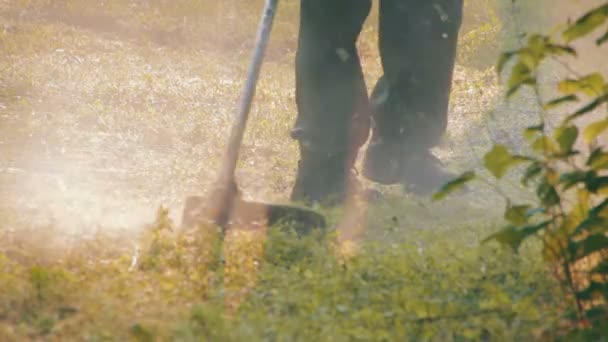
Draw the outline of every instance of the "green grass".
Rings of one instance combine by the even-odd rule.
[[[397,188],[379,188],[385,199],[369,206],[360,242],[342,243],[338,233],[300,240],[280,232],[238,232],[227,235],[223,247],[213,230],[175,232],[177,215],[185,195],[203,193],[213,184],[247,66],[262,1],[80,1],[25,0],[0,3],[0,136],[0,341],[34,340],[182,340],[415,340],[527,340],[551,334],[564,304],[550,273],[535,256],[539,247],[529,243],[518,255],[480,241],[499,228],[503,203],[498,195],[482,190],[436,203],[402,194]],[[297,28],[297,1],[282,3],[257,92],[238,170],[239,184],[249,198],[284,201],[292,185],[297,159],[297,146],[287,135],[295,117],[293,66]],[[485,131],[486,113],[501,103],[501,91],[487,55],[479,54],[500,30],[482,25],[498,20],[493,0],[470,0],[463,32],[450,111],[450,126],[444,142],[436,151],[454,171],[478,167],[480,155],[495,137]],[[375,16],[371,16],[359,45],[370,88],[381,73],[376,47]],[[345,211],[338,209],[326,213],[335,228]],[[154,223],[154,211],[162,204],[172,210],[159,212]],[[507,184],[509,191],[518,194],[522,191]],[[342,227],[356,232],[359,226]]]
[[[332,237],[323,239],[316,235],[303,239],[273,229],[266,235],[257,232],[236,232],[228,234],[222,249],[212,229],[172,235],[161,214],[159,222],[147,229],[142,239],[138,266],[130,271],[132,251],[111,246],[121,245],[118,240],[101,236],[73,247],[68,253],[53,254],[47,237],[27,239],[22,247],[7,251],[1,259],[3,290],[0,303],[3,310],[2,331],[10,340],[25,336],[33,337],[124,340],[129,337],[150,335],[165,340],[425,340],[518,340],[536,337],[558,320],[561,307],[559,289],[547,274],[543,262],[531,256],[538,254],[537,246],[527,244],[518,256],[493,244],[480,247],[480,238],[493,232],[493,225],[461,224],[429,227],[383,226],[367,232],[377,236],[376,241],[361,245],[355,254],[341,248]]]

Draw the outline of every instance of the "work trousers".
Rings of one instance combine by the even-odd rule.
[[[328,156],[344,156],[347,168],[353,163],[358,150],[366,141],[372,128],[372,138],[403,146],[405,152],[428,149],[436,145],[447,127],[447,112],[459,29],[461,24],[463,0],[379,0],[379,48],[384,75],[376,83],[370,99],[367,90],[356,45],[357,40],[371,7],[371,0],[301,0],[301,12],[296,63],[296,85],[297,119],[291,136],[300,142],[301,150]]]

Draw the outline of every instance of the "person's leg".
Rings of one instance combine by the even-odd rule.
[[[380,51],[384,75],[378,82],[372,94],[373,122],[372,138],[365,157],[363,173],[367,178],[384,184],[405,183],[418,185],[420,192],[428,192],[445,180],[447,174],[441,170],[437,159],[432,156],[429,149],[437,145],[447,126],[447,111],[456,51],[458,32],[461,24],[463,0],[380,0]]]
[[[339,200],[348,189],[349,177],[358,149],[367,139],[369,133],[370,115],[367,91],[356,46],[357,39],[371,6],[371,0],[301,0],[301,12],[298,45],[296,60],[296,98],[298,114],[291,136],[298,141],[300,148],[300,158],[296,179],[291,198],[295,201],[313,202],[325,200],[333,196]]]

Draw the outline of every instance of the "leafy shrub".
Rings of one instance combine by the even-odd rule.
[[[596,139],[608,129],[608,84],[600,72],[560,80],[557,85],[560,97],[547,101],[542,100],[538,80],[540,68],[544,61],[559,56],[578,56],[572,43],[606,27],[608,20],[608,3],[589,11],[563,30],[560,37],[530,34],[524,47],[502,54],[497,67],[499,74],[508,63],[514,60],[507,83],[507,97],[513,96],[521,87],[531,87],[542,109],[539,124],[526,129],[522,135],[530,144],[532,155],[513,155],[504,145],[495,145],[484,157],[485,168],[498,180],[516,166],[525,166],[521,181],[524,185],[534,187],[538,201],[533,204],[512,203],[509,199],[503,216],[510,224],[485,240],[495,240],[517,251],[524,240],[537,236],[543,243],[542,256],[554,269],[557,278],[561,281],[565,296],[570,304],[567,316],[569,333],[575,334],[581,329],[580,336],[588,338],[600,336],[608,327],[608,200],[606,196],[608,192],[608,150]],[[549,113],[567,105],[576,106],[551,133],[544,120]],[[443,187],[434,197],[438,199],[476,177],[475,172],[467,172]],[[587,124],[577,124],[576,120],[593,114],[598,113],[601,119]],[[595,39],[598,47],[608,41],[608,31]]]

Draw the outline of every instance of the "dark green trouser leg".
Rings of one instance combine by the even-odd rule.
[[[356,46],[357,39],[371,6],[371,0],[301,0],[301,12],[296,63],[296,97],[298,116],[291,136],[298,141],[300,146],[300,159],[296,181],[292,194],[292,199],[298,201],[319,201],[335,195],[339,197],[346,191],[349,175],[359,148],[367,139],[370,125],[370,111],[366,87]]]
[[[447,112],[459,29],[461,24],[463,0],[380,0],[380,50],[384,75],[378,82],[372,94],[373,118],[372,139],[365,159],[364,174],[370,179],[387,184],[404,181],[404,177],[417,177],[417,174],[428,172],[428,158],[409,160],[411,156],[430,155],[429,149],[437,145],[447,126]]]
[[[432,187],[443,174],[436,168],[429,149],[437,144],[446,127],[448,106],[458,33],[461,22],[463,0],[380,0],[380,49],[384,75],[378,82],[372,95],[372,109],[368,102],[365,84],[356,48],[356,41],[371,5],[371,0],[301,0],[301,17],[296,66],[296,94],[298,117],[291,135],[299,141],[301,158],[292,196],[294,200],[316,201],[345,191],[349,172],[352,167],[358,150],[368,136],[370,111],[374,111],[372,140],[365,159],[364,174],[369,178],[380,183],[415,182]]]

